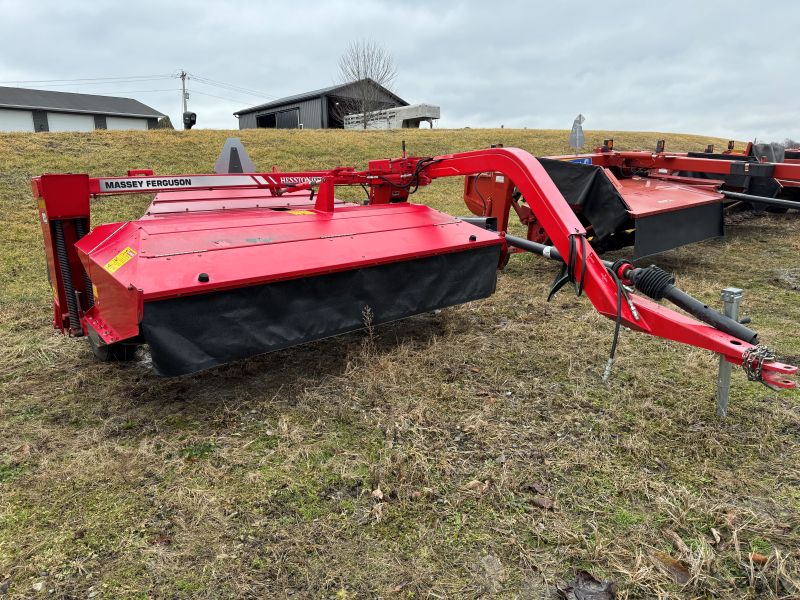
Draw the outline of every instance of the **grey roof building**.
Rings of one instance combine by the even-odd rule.
[[[409,103],[384,87],[370,80],[364,80],[350,84],[337,85],[287,97],[237,111],[233,114],[238,118],[240,129],[257,128],[343,128],[344,111],[340,109],[357,97],[356,88],[365,81],[375,87],[373,98],[373,109],[381,109],[408,106]]]
[[[166,115],[136,100],[128,98],[12,87],[0,87],[0,131],[90,131],[96,129],[151,129],[156,127],[158,120]]]

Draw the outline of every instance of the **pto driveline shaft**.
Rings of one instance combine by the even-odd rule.
[[[723,332],[752,344],[757,344],[759,334],[736,321],[722,314],[673,285],[674,281],[673,277],[655,266],[645,268],[630,268],[623,275],[631,281],[636,289],[656,300],[666,299],[703,322]],[[564,261],[556,248],[514,236],[505,235],[506,242],[510,245],[556,261]],[[613,262],[603,260],[603,264],[609,268],[613,267]]]
[[[555,247],[535,242],[514,236],[506,235],[505,239],[508,245],[519,248],[555,261],[563,261],[562,257]],[[607,264],[610,266],[611,262]]]
[[[669,274],[652,264],[649,268],[631,268],[625,274],[638,290],[656,300],[666,299],[703,322],[723,332],[752,344],[756,344],[758,340],[758,333],[746,327],[737,321],[722,314],[673,285],[675,279]]]

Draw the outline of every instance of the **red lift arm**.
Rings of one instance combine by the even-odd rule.
[[[496,148],[429,158],[403,158],[372,161],[365,172],[342,167],[325,172],[218,175],[133,176],[124,178],[90,178],[85,175],[44,175],[33,180],[33,189],[38,202],[54,296],[55,325],[76,335],[89,334],[107,345],[140,340],[143,305],[170,297],[186,297],[240,287],[306,277],[319,272],[340,272],[404,259],[410,256],[433,255],[501,244],[505,255],[504,231],[495,233],[472,227],[467,223],[407,202],[408,194],[438,178],[500,172],[513,181],[560,256],[567,257],[568,276],[602,314],[631,329],[713,351],[774,387],[794,387],[795,383],[785,376],[795,374],[798,368],[774,361],[754,343],[754,333],[704,307],[718,327],[712,327],[622,288],[619,283],[634,286],[658,298],[672,282],[655,272],[635,268],[622,260],[610,268],[585,241],[586,230],[538,161],[520,149]],[[176,191],[183,190],[185,214],[174,211],[150,232],[140,233],[160,216],[153,214],[162,193],[140,221],[98,226],[82,240],[88,222],[90,195]],[[269,229],[277,209],[299,207],[304,219],[287,243],[286,266],[281,273],[248,262],[225,260],[226,253],[258,257],[259,248],[272,251],[284,221]],[[243,250],[219,234],[218,239],[202,238],[213,246],[201,249],[188,247],[180,228],[191,219],[195,232],[263,226],[264,239]],[[369,185],[370,206],[336,206],[334,186]],[[210,290],[204,272],[188,285],[184,266],[187,254],[224,271]],[[126,243],[137,235],[171,241],[176,252],[148,257]],[[354,240],[365,239],[364,257],[332,265],[329,256],[339,248],[352,254]],[[401,228],[410,227],[404,249],[389,249]],[[469,241],[458,242],[446,240],[444,231],[470,231]],[[303,248],[316,248],[322,238],[330,244],[328,253],[308,255]],[[415,215],[388,212],[393,206],[415,208]],[[92,289],[87,273],[100,300],[92,305]],[[372,230],[353,232],[357,222]],[[744,331],[746,339],[732,335],[729,331]],[[352,228],[347,230],[342,217],[349,217]],[[230,207],[233,196],[240,200],[233,211]],[[136,286],[145,280],[152,289]],[[305,267],[296,265],[302,255]]]

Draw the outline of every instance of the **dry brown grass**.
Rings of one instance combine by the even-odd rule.
[[[712,397],[716,359],[711,354],[625,332],[611,383],[599,383],[613,325],[595,314],[586,300],[563,293],[550,305],[543,301],[555,268],[532,257],[515,257],[490,299],[357,334],[339,337],[179,379],[159,379],[141,362],[129,365],[97,364],[83,343],[53,334],[38,229],[28,186],[29,176],[48,170],[117,174],[134,167],[154,167],[158,173],[208,171],[228,132],[189,132],[0,135],[0,332],[3,349],[0,361],[0,573],[11,596],[98,597],[539,598],[581,568],[620,584],[622,598],[797,598],[800,581],[800,413],[797,393],[774,393],[735,374],[729,419],[715,420]],[[800,360],[798,293],[780,275],[798,264],[797,219],[791,215],[755,218],[730,227],[730,237],[659,256],[689,291],[716,304],[720,288],[733,284],[746,288],[745,306],[765,340]],[[473,131],[371,133],[246,131],[240,134],[259,167],[314,168],[396,154],[403,137],[419,155],[468,149],[499,141],[541,154],[564,151],[565,132]],[[96,221],[136,217],[146,200],[116,199],[96,202]],[[458,181],[420,192],[419,199],[463,215]],[[659,134],[613,134],[621,147],[652,147]],[[667,135],[669,149],[702,149],[706,139]],[[592,143],[610,134],[589,133]]]

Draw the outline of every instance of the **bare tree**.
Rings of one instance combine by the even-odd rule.
[[[174,129],[169,116],[164,116],[158,120],[156,125],[156,129]]]
[[[347,97],[339,99],[338,117],[342,119],[348,114],[360,114],[363,128],[367,128],[370,113],[387,107],[386,99],[381,87],[391,90],[397,75],[397,70],[393,57],[384,47],[372,40],[359,40],[350,42],[338,62],[338,82],[343,85],[347,85]]]

